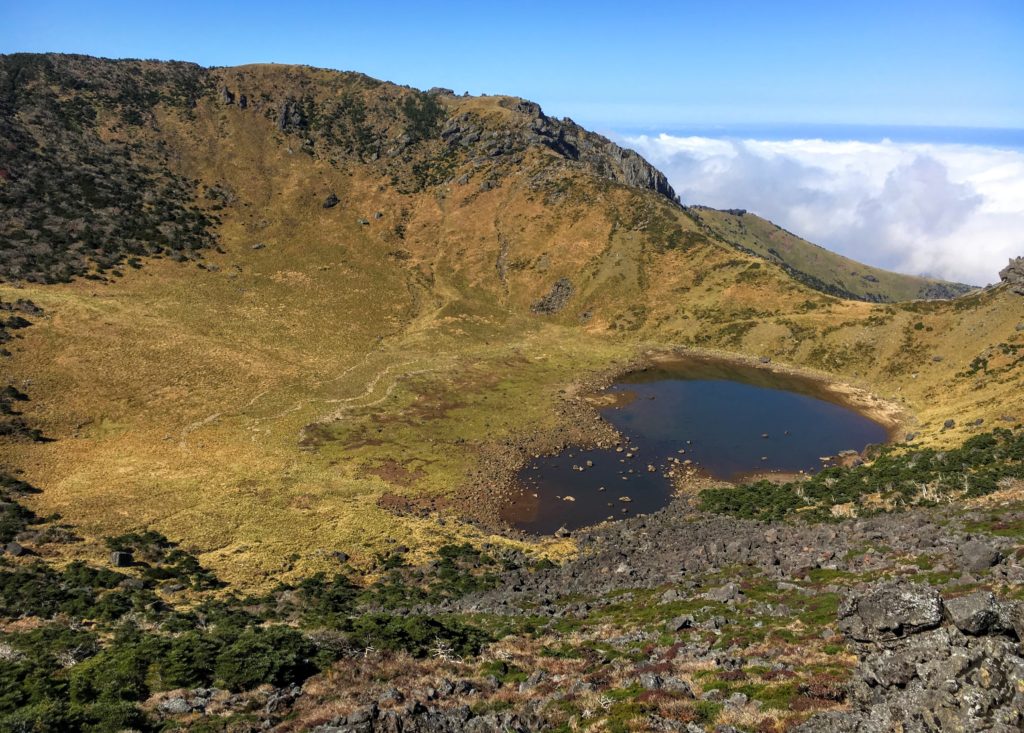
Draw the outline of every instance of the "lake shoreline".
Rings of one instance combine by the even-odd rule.
[[[599,429],[590,441],[557,441],[532,443],[510,476],[497,508],[499,523],[520,538],[541,539],[543,534],[530,533],[525,535],[510,524],[521,524],[524,516],[536,511],[537,498],[521,480],[526,470],[534,461],[555,457],[565,450],[580,453],[625,443],[625,436],[601,412],[630,405],[636,396],[622,385],[632,377],[647,375],[651,370],[699,368],[724,371],[756,369],[765,375],[761,386],[774,390],[804,395],[845,408],[872,422],[885,433],[885,440],[867,444],[865,448],[895,440],[906,418],[901,407],[876,397],[866,390],[810,370],[730,353],[696,349],[660,349],[648,351],[627,364],[573,384],[565,390],[565,401],[575,406],[572,411],[581,435],[591,433],[596,424],[612,430]],[[712,475],[697,464],[675,465],[669,462],[673,495],[692,495],[709,486],[735,485],[764,478],[773,481],[782,481],[808,475],[823,467],[815,466],[802,474],[794,470],[748,471],[739,479],[734,476],[728,480]],[[730,377],[709,377],[731,381],[748,381],[734,375]],[[578,499],[570,494],[565,500],[573,505]],[[609,392],[612,385],[619,385],[622,389]],[[670,459],[659,456],[656,462]]]

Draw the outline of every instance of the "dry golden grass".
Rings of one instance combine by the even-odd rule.
[[[934,445],[952,444],[1010,414],[1022,418],[1020,368],[1001,375],[957,378],[975,356],[1000,343],[1019,343],[1020,298],[1004,292],[985,293],[964,304],[926,304],[918,310],[835,300],[804,288],[776,269],[711,240],[660,253],[655,225],[622,226],[647,211],[694,233],[697,225],[656,197],[563,171],[573,185],[552,205],[530,177],[546,160],[536,151],[496,189],[480,192],[478,179],[407,196],[383,184],[372,168],[336,167],[299,151],[260,116],[204,102],[189,125],[170,115],[158,121],[180,171],[233,192],[219,232],[225,252],[205,258],[214,271],[156,260],[114,282],[0,288],[0,297],[31,297],[48,313],[19,340],[4,368],[35,397],[25,411],[55,442],[4,446],[0,457],[45,491],[29,501],[39,513],[60,512],[90,539],[149,526],[199,552],[203,562],[240,587],[255,588],[331,566],[330,551],[342,548],[364,567],[396,537],[413,549],[414,560],[447,541],[505,541],[461,522],[393,515],[376,504],[383,494],[451,497],[477,469],[482,445],[498,446],[565,427],[557,406],[561,390],[643,355],[687,346],[745,355],[771,355],[774,362],[817,373],[900,407],[905,424]],[[564,275],[578,288],[566,310],[552,318],[533,315],[529,307]],[[322,424],[329,440],[305,449],[300,442],[310,424]],[[396,463],[416,478],[389,483],[376,468]],[[509,112],[486,99],[461,102],[500,117]],[[496,271],[502,240],[508,243],[506,281]],[[273,82],[288,71],[277,67],[250,67]],[[334,191],[343,205],[323,210],[321,200]],[[564,542],[547,546],[552,553],[572,551]],[[957,418],[955,430],[941,430],[947,417]],[[984,417],[982,428],[965,424]]]

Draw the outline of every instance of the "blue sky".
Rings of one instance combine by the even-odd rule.
[[[192,60],[209,66],[279,61],[362,71],[373,76],[424,88],[437,85],[475,93],[510,93],[539,101],[548,111],[600,129],[679,128],[686,125],[812,123],[967,126],[1024,128],[1024,1],[848,2],[652,2],[636,4],[597,2],[438,3],[302,2],[109,2],[0,0],[0,49],[4,51],[64,51],[107,56]]]

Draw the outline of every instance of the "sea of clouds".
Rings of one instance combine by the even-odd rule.
[[[1011,256],[1024,255],[1024,151],[975,145],[925,143],[834,141],[807,139],[781,141],[661,135],[620,136],[619,141],[639,152],[665,173],[684,203],[747,209],[811,241],[868,264],[911,274],[925,274],[973,284],[991,284]]]

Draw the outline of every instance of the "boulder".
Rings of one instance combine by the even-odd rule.
[[[639,676],[639,683],[643,689],[651,691],[660,690],[663,685],[663,679],[658,674],[652,673],[644,673]]]
[[[133,561],[132,553],[128,552],[115,551],[110,553],[110,562],[115,567],[127,567],[131,565]]]
[[[939,626],[943,617],[943,602],[937,591],[927,586],[903,581],[882,581],[864,591],[854,591],[844,598],[840,605],[838,614],[839,628],[850,637],[858,641],[871,642],[886,642]]]
[[[332,208],[337,205],[340,201],[336,194],[332,192],[324,200],[322,205],[324,209],[328,209]]]
[[[1001,625],[1000,610],[994,596],[991,592],[979,591],[968,595],[945,600],[944,605],[946,617],[963,633],[974,636],[984,635],[995,630]]]
[[[712,601],[727,602],[731,600],[735,600],[741,593],[739,585],[734,582],[729,582],[722,586],[705,592],[702,597]]]
[[[695,697],[694,693],[691,687],[685,680],[675,677],[667,677],[662,680],[660,689],[665,692],[674,694],[691,699]]]
[[[547,677],[546,673],[542,670],[538,669],[533,672],[527,679],[520,683],[519,688],[519,692],[522,693],[530,690],[541,684]]]
[[[160,711],[168,715],[183,715],[192,712],[192,706],[183,697],[173,697],[162,701],[159,705]]]
[[[659,602],[663,604],[677,602],[683,600],[684,596],[675,588],[667,589],[660,597],[660,601]]]
[[[979,540],[972,540],[964,544],[960,551],[960,560],[963,568],[972,572],[981,572],[1001,562],[1002,556],[999,550],[986,542]]]
[[[681,630],[691,628],[694,626],[695,620],[693,616],[688,614],[674,618],[666,622],[666,630],[670,632],[677,632]]]

